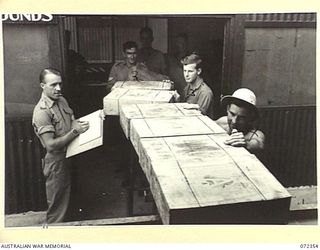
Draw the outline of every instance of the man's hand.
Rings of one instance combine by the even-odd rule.
[[[162,82],[170,83],[171,84],[170,89],[172,89],[173,91],[174,87],[174,82],[170,80],[166,79],[161,81],[164,81]]]
[[[225,144],[237,147],[246,147],[247,144],[245,138],[244,139],[244,134],[241,132],[239,132],[235,129],[233,129],[231,134],[229,138],[224,142]]]
[[[79,134],[81,134],[85,132],[89,129],[89,122],[87,121],[77,121],[73,123],[73,129],[76,129],[77,130]]]
[[[105,120],[105,114],[103,109],[101,109],[99,113],[99,116],[101,120]]]
[[[198,104],[188,103],[184,104],[183,107],[185,109],[190,109],[188,110],[192,109],[199,110],[199,108],[200,108]]]
[[[128,79],[132,81],[138,81],[138,73],[137,66],[133,66],[128,73]]]

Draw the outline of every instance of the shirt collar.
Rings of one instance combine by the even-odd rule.
[[[197,90],[201,87],[203,83],[203,79],[199,76],[198,76],[194,84],[191,85],[190,83],[190,90]]]
[[[52,108],[52,106],[57,102],[53,100],[48,97],[47,97],[43,92],[41,96],[43,106],[42,104],[43,109],[44,108],[47,107]]]

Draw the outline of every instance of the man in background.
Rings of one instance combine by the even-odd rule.
[[[147,66],[149,70],[163,75],[167,75],[165,60],[163,53],[158,50],[157,50],[152,47],[152,43],[154,39],[152,29],[148,28],[149,27],[145,27],[140,30],[140,36],[141,48],[138,53],[138,61],[143,63]]]
[[[181,63],[181,59],[188,55],[188,38],[187,34],[183,33],[180,33],[175,37],[173,51],[171,55],[167,55],[166,59],[167,69],[168,75],[170,79],[174,82],[174,86],[180,95],[182,95],[183,91],[187,84],[184,78],[183,70],[183,66]]]

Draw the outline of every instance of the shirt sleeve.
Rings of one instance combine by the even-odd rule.
[[[154,72],[150,70],[143,64],[139,64],[137,68],[138,73],[137,76],[140,81],[160,81],[170,79],[167,76]]]
[[[47,110],[43,109],[44,110],[39,110],[34,114],[33,121],[33,125],[37,134],[40,135],[49,132],[55,132],[55,129],[52,123],[52,121],[50,115]]]
[[[211,92],[203,92],[199,97],[198,103],[200,108],[199,108],[202,114],[206,115],[209,108],[213,100],[213,93]]]
[[[160,60],[161,74],[166,75],[167,75],[167,69],[166,65],[165,56],[162,54],[161,53]]]
[[[107,85],[107,89],[111,89],[116,81],[117,81],[117,72],[116,65],[113,65],[110,71],[108,78]]]

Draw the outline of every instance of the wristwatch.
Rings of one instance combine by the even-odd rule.
[[[79,136],[79,134],[78,130],[74,128],[73,130],[72,128],[72,133],[77,136],[78,134]]]

